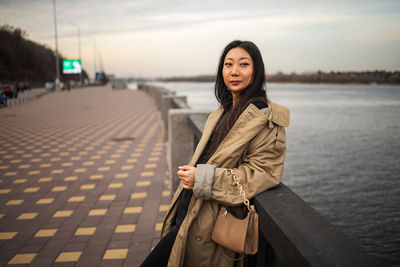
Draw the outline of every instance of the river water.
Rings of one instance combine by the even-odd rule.
[[[400,86],[376,85],[336,85],[314,84],[268,84],[267,94],[272,101],[287,106],[291,112],[291,124],[287,131],[287,154],[282,181],[333,224],[337,226],[364,250],[381,261],[384,266],[400,266]],[[194,109],[215,109],[218,105],[213,94],[213,83],[152,83],[175,91],[179,95],[186,95],[190,106]]]

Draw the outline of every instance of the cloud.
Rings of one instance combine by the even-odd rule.
[[[221,0],[217,1],[194,1],[172,0],[166,1],[144,0],[140,1],[122,0],[114,1],[96,0],[80,1],[76,0],[64,1],[58,0],[57,10],[59,41],[59,50],[67,56],[76,57],[77,51],[77,30],[71,23],[80,25],[82,37],[82,51],[84,62],[92,64],[94,39],[98,50],[102,53],[105,65],[113,72],[126,74],[136,72],[152,75],[177,75],[183,72],[188,74],[205,73],[213,73],[218,55],[225,44],[233,39],[251,39],[260,47],[270,71],[299,71],[320,69],[324,70],[345,68],[360,69],[375,65],[390,69],[400,68],[399,61],[400,33],[400,3],[393,1],[354,0],[350,2],[342,0],[332,1],[305,0],[300,2],[292,0],[273,1],[255,0],[250,2]],[[33,40],[54,46],[54,33],[51,0],[25,1],[27,0],[12,1],[0,0],[0,17],[7,22],[25,29]]]

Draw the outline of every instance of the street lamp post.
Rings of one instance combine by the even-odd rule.
[[[95,83],[96,79],[97,66],[96,57],[96,43],[94,39],[92,39],[93,41],[93,60],[94,76],[93,83]]]
[[[56,91],[59,91],[60,89],[60,77],[59,64],[58,45],[57,32],[57,28],[56,9],[56,4],[55,0],[53,0],[53,6],[54,22],[55,40],[55,49],[56,67],[56,74],[55,87]]]
[[[80,75],[80,84],[83,85],[83,67],[81,55],[81,39],[80,30],[80,26],[72,23],[70,24],[76,27],[77,27],[78,31],[78,47],[79,59],[81,63],[82,69]]]

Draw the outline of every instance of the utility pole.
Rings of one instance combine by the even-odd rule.
[[[57,32],[57,28],[56,9],[56,4],[55,0],[53,0],[53,9],[54,21],[55,39],[55,49],[56,67],[56,72],[55,89],[56,91],[60,91],[60,75],[59,64],[58,45]]]
[[[77,27],[78,31],[78,47],[79,61],[80,59],[82,69],[80,75],[80,83],[82,87],[83,83],[83,67],[81,55],[81,41],[80,26],[72,23],[70,24],[76,27]]]
[[[93,82],[97,81],[96,80],[97,65],[96,58],[96,44],[94,38],[93,41],[93,61],[94,67],[93,65],[94,71],[94,77]]]
[[[103,64],[102,55],[100,51],[98,51],[99,63],[99,67],[101,72],[104,72]]]

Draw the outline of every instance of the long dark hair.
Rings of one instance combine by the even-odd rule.
[[[214,92],[217,99],[221,106],[227,114],[222,119],[218,124],[217,137],[217,141],[219,144],[232,127],[240,115],[252,101],[261,101],[267,104],[266,90],[264,88],[266,83],[265,70],[263,60],[260,51],[254,43],[250,41],[245,41],[235,40],[228,44],[224,49],[220,56],[216,79]],[[235,104],[235,107],[232,107],[233,100],[231,92],[225,84],[222,73],[224,65],[225,57],[230,50],[238,47],[242,48],[248,52],[253,62],[253,78],[251,83],[241,93],[238,100]]]

